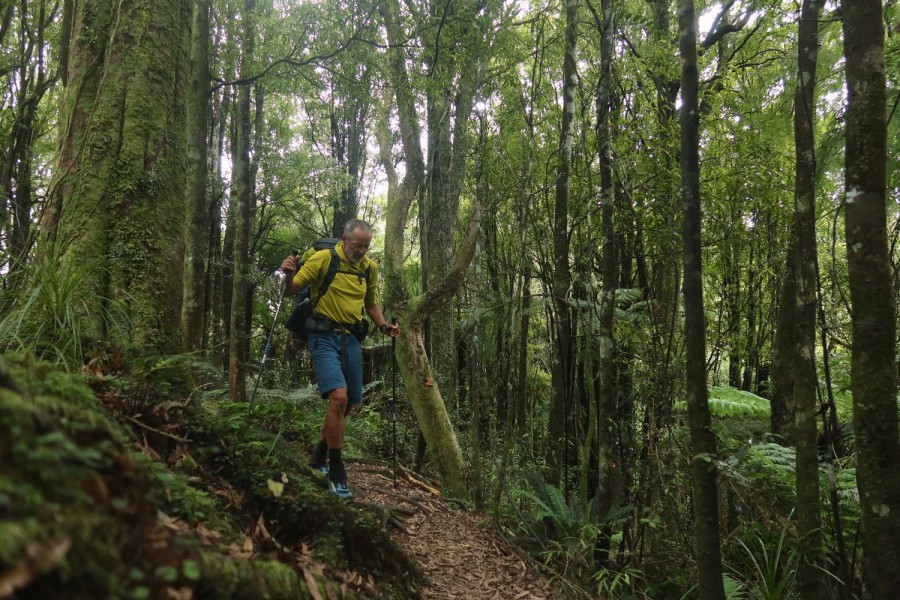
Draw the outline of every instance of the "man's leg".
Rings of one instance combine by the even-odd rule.
[[[329,480],[338,483],[346,483],[346,474],[341,457],[345,431],[345,419],[348,407],[347,389],[344,387],[335,389],[328,393],[328,406],[326,410],[322,431],[327,446],[329,467]]]
[[[362,398],[361,354],[358,342],[353,337],[330,334],[317,335],[309,334],[308,343],[312,357],[320,392],[328,399],[328,403],[318,445],[314,451],[310,465],[326,472],[324,459],[327,453],[327,476],[333,492],[344,499],[351,499],[352,495],[347,484],[347,477],[341,455],[345,431],[345,419],[352,405],[360,403]]]

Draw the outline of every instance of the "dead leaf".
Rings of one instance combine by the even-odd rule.
[[[177,589],[171,588],[167,588],[167,597],[172,600],[191,600],[193,596],[193,589],[185,587]]]

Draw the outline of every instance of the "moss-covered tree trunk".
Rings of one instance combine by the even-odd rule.
[[[848,96],[845,179],[846,190],[845,229],[852,310],[852,369],[853,415],[857,454],[857,478],[862,516],[861,530],[865,584],[872,598],[894,598],[900,588],[900,476],[900,443],[898,439],[897,384],[895,362],[896,320],[891,281],[893,276],[887,241],[886,200],[887,135],[884,36],[881,2],[877,0],[846,0],[842,3]]]
[[[193,0],[193,13],[190,88],[188,94],[188,183],[186,197],[186,209],[188,216],[185,229],[184,294],[182,313],[183,345],[186,351],[199,351],[203,346],[204,334],[206,330],[207,278],[209,259],[209,236],[210,218],[208,186],[208,138],[210,87],[209,52],[210,33],[209,26],[210,0]]]
[[[438,385],[435,380],[433,367],[424,347],[424,321],[453,296],[462,283],[474,253],[477,225],[474,209],[469,220],[467,231],[452,258],[445,266],[444,276],[422,294],[412,297],[406,287],[403,270],[404,259],[405,229],[411,207],[424,183],[425,163],[420,143],[421,133],[416,113],[414,95],[410,84],[403,47],[404,34],[398,21],[399,5],[396,0],[388,0],[379,5],[391,47],[389,52],[391,92],[396,100],[397,115],[406,165],[403,180],[399,181],[392,156],[392,142],[387,113],[381,115],[377,133],[381,160],[388,176],[388,204],[386,212],[385,261],[383,271],[385,283],[385,304],[396,311],[402,332],[397,344],[397,357],[400,370],[423,436],[435,458],[445,486],[450,493],[467,497],[469,489],[462,452]]]
[[[126,304],[133,329],[132,344],[146,351],[161,352],[178,349],[182,279],[185,167],[185,84],[188,61],[191,6],[189,0],[137,0],[126,3],[85,0],[74,4],[68,32],[66,86],[61,98],[58,147],[48,209],[41,227],[48,243],[47,257],[69,272],[90,268],[89,287],[96,291],[98,306],[106,299],[118,299]],[[128,343],[123,339],[109,339],[115,333],[99,318],[83,325],[92,339]]]

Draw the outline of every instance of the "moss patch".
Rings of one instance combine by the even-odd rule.
[[[179,406],[177,424],[165,420],[165,410],[147,410],[110,417],[111,405],[137,407],[144,403],[122,401],[121,391],[101,386],[102,403],[81,378],[22,357],[12,357],[10,373],[16,389],[0,382],[0,595],[14,594],[16,598],[164,598],[190,590],[195,598],[310,598],[308,585],[315,584],[323,595],[338,593],[350,572],[362,573],[384,585],[378,594],[399,598],[417,597],[422,577],[377,524],[331,496],[301,462],[297,450],[249,422],[240,430],[228,429],[230,407],[221,405],[215,412],[174,400],[157,399],[156,407]],[[349,589],[345,597],[371,597],[370,591]],[[153,425],[132,426],[139,416]]]

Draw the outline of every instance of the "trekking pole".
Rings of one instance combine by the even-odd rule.
[[[397,483],[397,413],[396,390],[396,337],[391,337],[392,353],[392,367],[391,371],[392,383],[392,418],[393,472],[393,484],[396,489]],[[392,318],[392,325],[396,324],[396,318]]]
[[[252,414],[255,399],[267,357],[271,349],[271,343],[275,328],[278,323],[278,318],[285,294],[289,286],[290,279],[293,275],[293,271],[285,273],[285,283],[283,287],[277,304],[272,327],[267,337],[259,368],[257,379],[252,393],[248,408],[248,415]],[[295,250],[291,255],[295,258],[299,255],[299,251]]]

